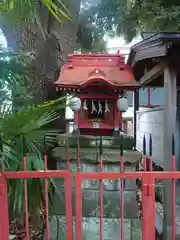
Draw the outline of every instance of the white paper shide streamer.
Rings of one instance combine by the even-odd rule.
[[[100,101],[98,101],[98,109],[99,107],[98,113],[99,115],[103,113],[103,106],[102,106]]]
[[[92,109],[91,113],[92,115],[95,111],[96,114],[97,111],[94,101],[92,101]]]
[[[109,112],[110,114],[110,111],[107,101],[105,103],[105,113]]]
[[[103,113],[103,104],[102,106],[101,101],[98,101],[98,109],[97,109],[95,104],[95,100],[93,100],[91,101],[92,109],[91,114],[96,113],[98,113],[98,115],[102,115]],[[104,112],[106,113],[110,113],[109,104],[108,106],[108,102],[106,99],[105,103],[105,107]],[[88,101],[84,100],[83,104],[83,108],[86,112],[88,110],[87,103],[87,102]]]
[[[88,110],[87,105],[86,99],[83,104],[83,108],[86,112]]]

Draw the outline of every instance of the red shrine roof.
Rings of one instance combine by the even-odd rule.
[[[135,81],[133,74],[130,68],[124,61],[124,56],[121,56],[119,53],[115,54],[92,54],[79,54],[69,55],[68,59],[68,63],[64,64],[61,70],[60,75],[58,79],[55,83],[56,87],[69,88],[85,88],[89,83],[100,81],[108,85],[112,88],[126,87],[138,87],[139,83]]]

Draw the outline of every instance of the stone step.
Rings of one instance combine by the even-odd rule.
[[[82,218],[82,240],[99,240],[99,218]],[[120,239],[120,229],[121,223],[120,219],[116,218],[109,218],[111,219],[104,218],[103,221],[103,239],[106,240],[115,240]],[[51,219],[50,230],[51,228],[51,240],[65,240],[66,238],[66,222],[65,217],[61,216],[54,215]],[[140,240],[142,239],[141,228],[141,220],[124,219],[124,240]],[[75,236],[76,232],[75,227],[75,218],[73,218],[73,239],[76,240]]]
[[[99,190],[83,189],[82,204],[82,213],[84,217],[99,217],[99,201],[100,197]],[[111,218],[119,218],[120,216],[120,195],[119,191],[104,191],[103,194],[103,213],[104,217]],[[124,217],[134,219],[138,218],[137,206],[136,199],[136,192],[131,190],[132,191],[124,191]],[[60,215],[65,215],[65,195],[64,188],[58,188],[58,194],[55,195],[55,200],[54,205],[53,214]],[[72,199],[73,215],[75,216],[76,213],[75,208],[75,200],[76,202],[75,194],[75,190],[73,190],[72,193]]]
[[[87,163],[95,163],[99,162],[100,159],[98,155],[99,151],[99,150],[88,148],[80,148],[80,159]],[[116,149],[109,149],[105,148],[107,149],[103,149],[103,163],[119,163],[120,161],[120,150]],[[130,163],[132,164],[137,162],[141,159],[142,155],[140,152],[132,150],[124,150],[124,162],[126,163]],[[53,156],[57,159],[61,160],[62,161],[66,161],[66,148],[64,147],[57,147],[52,150],[52,152]],[[70,161],[77,161],[76,159],[77,153],[77,149],[75,148],[69,148],[68,151],[68,157]]]

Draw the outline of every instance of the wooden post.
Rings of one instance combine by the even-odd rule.
[[[180,89],[177,89],[177,113],[176,117],[177,121],[176,122],[176,136],[175,141],[176,139],[175,143],[176,157],[176,159],[179,159],[180,157],[180,147],[179,149],[180,143]],[[178,160],[176,163],[177,170],[179,171],[180,169],[180,163]]]
[[[133,103],[134,109],[133,124],[133,132],[135,144],[135,148],[136,146],[136,113],[139,109],[139,89],[135,89],[134,94],[134,105]]]
[[[164,92],[165,96],[164,105],[164,128],[163,149],[164,171],[171,171],[172,169],[172,136],[175,132],[176,120],[176,103],[177,99],[176,82],[177,78],[175,70],[169,66],[164,67]],[[169,180],[165,180],[164,183],[164,217],[163,240],[170,240],[172,237],[172,213],[171,209],[172,203],[172,182]]]

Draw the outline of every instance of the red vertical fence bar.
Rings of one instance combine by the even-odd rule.
[[[142,193],[142,222],[143,220],[142,225],[142,240],[146,240],[144,236],[145,228],[144,230],[145,224],[145,219],[146,221],[145,216],[146,218],[145,214],[145,210],[143,202],[144,201],[143,198],[143,179],[141,179]],[[145,136],[144,134],[143,141],[143,169],[146,173],[146,141]]]
[[[75,177],[76,187],[76,240],[82,240],[82,177],[80,173],[77,173]]]
[[[76,185],[76,239],[81,240],[82,240],[82,179],[80,174],[81,170],[80,153],[80,146],[79,135],[77,138],[77,174],[75,179]]]
[[[8,197],[7,186],[7,182],[2,173],[0,171],[0,239],[3,240],[9,240],[9,226],[8,209]]]
[[[27,179],[24,179],[24,202],[25,210],[24,208],[25,212],[25,224],[26,236],[26,240],[29,240],[29,220],[28,205],[28,196],[27,183]],[[28,156],[27,154],[24,158],[24,172],[28,171],[27,170],[27,156]]]
[[[120,193],[120,218],[121,222],[120,227],[121,225],[120,230],[120,240],[124,240],[124,180],[120,179],[121,184]],[[124,164],[123,147],[123,137],[121,134],[120,147],[120,171],[121,173],[124,172]]]
[[[143,212],[142,213],[143,217],[142,222],[142,240],[155,240],[155,186],[154,179],[150,177],[145,175],[144,179],[143,177],[142,190],[142,208]]]
[[[99,180],[100,182],[99,181],[100,185],[100,211],[99,209],[100,213],[100,240],[103,240],[103,181],[102,179]],[[100,137],[100,173],[103,172],[103,150],[102,141],[102,137]]]
[[[73,240],[73,231],[72,224],[73,226],[72,209],[72,177],[70,171],[68,177],[65,178],[65,193],[66,209],[66,235],[67,233],[66,238],[68,240]]]
[[[45,232],[46,240],[50,240],[50,236],[49,221],[49,208],[48,193],[48,179],[45,178],[44,181],[45,198],[45,228],[46,226]],[[47,169],[47,154],[44,154],[44,168],[46,172]]]
[[[172,239],[175,239],[175,213],[176,204],[175,197],[175,179],[172,179],[172,210],[171,208],[172,212]],[[175,171],[176,167],[175,151],[175,142],[174,135],[173,133],[172,140],[172,171]]]
[[[145,174],[142,180],[142,240],[149,240],[147,239],[155,240],[155,179],[148,174],[146,176]],[[144,168],[145,173],[146,171],[147,166],[146,149],[146,140],[144,135],[143,142],[143,152]],[[150,137],[149,148],[150,146],[149,152],[150,150],[150,155],[152,155],[152,140]]]

